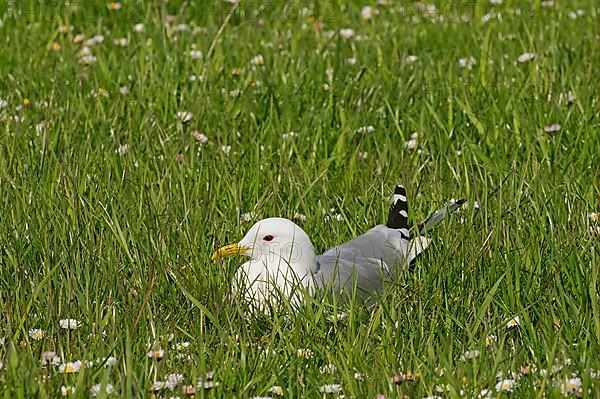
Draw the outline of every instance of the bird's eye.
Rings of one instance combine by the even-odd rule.
[[[263,237],[263,240],[268,242],[272,241],[274,237],[271,235],[267,235]]]

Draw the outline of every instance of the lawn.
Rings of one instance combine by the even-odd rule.
[[[73,397],[319,398],[600,397],[600,221],[600,156],[598,5],[595,1],[437,1],[431,4],[392,0],[354,2],[264,1],[70,1],[0,0],[0,398]],[[293,219],[309,234],[318,253],[385,221],[394,187],[400,182],[407,187],[411,222],[417,223],[452,198],[467,198],[468,204],[428,235],[434,242],[412,271],[400,271],[372,305],[324,294],[308,297],[300,308],[263,315],[246,313],[229,294],[230,282],[243,257],[211,262],[213,248],[239,240],[256,220],[276,215]]]

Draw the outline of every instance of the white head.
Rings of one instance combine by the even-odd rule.
[[[316,264],[314,248],[307,234],[298,226],[290,220],[283,218],[268,218],[255,223],[239,243],[226,246],[218,249],[213,255],[213,259],[239,254],[248,256],[266,266],[271,265],[288,265],[297,274],[301,277],[308,272],[316,270]]]

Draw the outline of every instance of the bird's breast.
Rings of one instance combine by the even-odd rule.
[[[264,262],[260,260],[252,260],[245,263],[239,268],[234,277],[232,284],[232,291],[235,296],[243,299],[252,306],[262,309],[267,302],[276,303],[279,299],[284,298],[291,301],[296,304],[299,303],[302,293],[313,289],[314,282],[312,276],[309,271],[296,272],[293,267],[288,264],[283,262],[271,263]]]

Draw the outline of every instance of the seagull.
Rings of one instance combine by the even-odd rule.
[[[236,255],[244,255],[251,258],[236,271],[231,286],[232,295],[240,293],[245,302],[253,309],[265,311],[275,305],[281,298],[285,298],[295,305],[299,304],[304,294],[310,294],[331,288],[336,294],[357,292],[361,298],[365,298],[380,290],[384,282],[415,261],[418,255],[428,247],[432,240],[422,236],[459,208],[466,200],[455,201],[435,212],[415,228],[408,225],[408,204],[405,187],[398,185],[395,189],[387,223],[377,225],[358,237],[329,249],[321,255],[316,255],[314,247],[308,235],[296,224],[290,220],[278,217],[263,219],[253,225],[241,241],[217,249],[212,256],[214,260]]]

